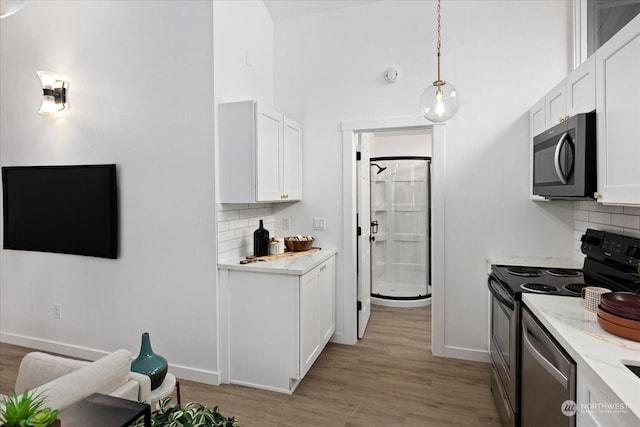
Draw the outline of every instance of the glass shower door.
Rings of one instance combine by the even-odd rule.
[[[375,238],[372,242],[372,295],[381,298],[404,300],[423,299],[430,296],[430,269],[429,196],[430,158],[371,158],[371,211],[372,233]]]

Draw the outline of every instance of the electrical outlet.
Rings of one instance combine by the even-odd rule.
[[[282,218],[282,229],[285,230],[289,230],[290,228],[290,218],[286,217],[284,218]]]
[[[58,303],[55,303],[53,306],[53,317],[56,319],[61,319],[62,317],[62,304]]]
[[[313,229],[316,230],[326,230],[326,219],[324,218],[313,218]]]

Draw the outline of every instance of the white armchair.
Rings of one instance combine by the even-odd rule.
[[[45,405],[57,409],[62,410],[74,403],[96,392],[137,401],[149,401],[151,381],[148,376],[136,373],[130,371],[131,361],[131,352],[121,349],[107,355],[93,362],[80,361],[39,352],[27,353],[21,362],[15,386],[16,393],[21,394],[27,389],[42,393],[46,397]]]

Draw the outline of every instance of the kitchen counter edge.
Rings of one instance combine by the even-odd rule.
[[[240,264],[241,258],[234,260],[228,260],[218,263],[218,269],[223,270],[231,270],[249,272],[276,274],[303,275],[331,257],[337,253],[337,248],[333,247],[323,247],[320,251],[314,252],[304,255],[272,261],[262,261],[246,264]]]

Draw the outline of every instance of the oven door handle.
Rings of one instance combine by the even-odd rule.
[[[554,164],[556,173],[561,182],[566,185],[568,181],[567,182],[567,177],[563,172],[560,163],[560,156],[562,148],[567,141],[568,132],[565,132],[561,137],[558,142],[555,149],[554,160]]]
[[[569,383],[569,379],[538,351],[534,346],[529,339],[529,331],[525,322],[523,320],[522,325],[522,343],[526,349],[536,360],[555,380],[561,384],[563,388],[567,389]]]
[[[514,302],[504,296],[500,289],[497,287],[499,286],[493,278],[492,276],[489,276],[488,283],[489,289],[492,295],[503,305],[507,307],[511,310],[515,309],[514,308]]]

